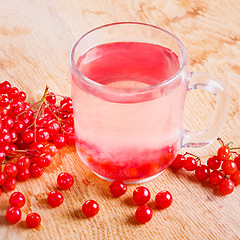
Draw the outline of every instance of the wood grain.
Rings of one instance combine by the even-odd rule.
[[[0,6],[0,74],[1,80],[7,80],[17,87],[26,91],[31,103],[39,98],[43,92],[47,83],[52,91],[61,94],[70,95],[70,78],[67,58],[72,44],[79,36],[94,27],[108,23],[122,21],[138,21],[153,24],[164,28],[172,32],[182,40],[188,50],[190,70],[209,72],[221,78],[229,87],[231,94],[231,101],[227,120],[221,133],[223,140],[227,142],[233,141],[235,146],[240,146],[240,124],[239,107],[240,85],[240,0],[217,0],[213,1],[201,0],[196,1],[186,0],[127,0],[83,0],[79,1],[69,0],[14,0],[8,1],[2,0]],[[98,178],[85,167],[77,155],[74,147],[67,147],[60,150],[53,163],[40,179],[32,179],[24,183],[18,184],[16,190],[24,193],[27,198],[27,204],[22,210],[23,214],[22,221],[14,225],[8,224],[5,218],[5,212],[9,206],[8,201],[9,193],[3,193],[0,199],[0,238],[4,240],[25,239],[158,239],[240,239],[239,221],[240,201],[240,188],[236,188],[233,194],[225,197],[221,196],[206,183],[202,184],[196,181],[192,174],[182,171],[176,173],[169,169],[162,173],[159,177],[143,185],[149,188],[152,194],[152,199],[149,205],[154,209],[154,216],[152,221],[144,225],[137,224],[134,218],[136,208],[131,199],[132,191],[137,186],[129,186],[126,194],[118,199],[111,198],[108,188],[109,183]],[[206,128],[214,108],[214,97],[199,91],[188,95],[185,112],[186,116],[186,126],[191,129]],[[55,209],[49,207],[46,200],[49,191],[57,189],[56,178],[61,171],[71,172],[75,178],[75,183],[71,190],[62,191],[65,200],[63,205]],[[174,200],[173,205],[168,209],[160,211],[155,208],[153,200],[157,192],[166,188],[172,192]],[[100,212],[96,217],[86,220],[81,211],[81,205],[87,199],[95,199],[100,205]],[[27,229],[25,221],[26,215],[32,211],[40,213],[42,217],[42,225],[36,229]],[[202,155],[210,154],[216,150],[218,143],[214,143],[207,147],[192,151]]]

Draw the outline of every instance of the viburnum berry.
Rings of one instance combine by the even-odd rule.
[[[16,187],[16,182],[17,184],[16,178],[12,177],[7,177],[5,183],[4,182],[3,186],[6,191],[13,191]]]
[[[68,173],[62,172],[64,173],[61,173],[58,175],[57,182],[60,189],[64,189],[65,190],[70,188],[74,183],[74,179],[72,175]]]
[[[0,186],[2,186],[5,182],[7,178],[6,175],[2,172],[0,172]]]
[[[145,187],[143,186],[142,186],[135,188],[135,190],[133,192],[133,199],[135,203],[139,206],[146,204],[150,199],[151,195],[149,190]]]
[[[22,182],[27,180],[31,177],[31,173],[29,169],[27,168],[28,169],[20,170],[19,169],[17,176],[16,175],[17,180]]]
[[[87,218],[95,216],[99,211],[99,206],[97,202],[93,200],[89,200],[85,202],[82,206],[82,211],[86,217],[89,217]]]
[[[137,208],[135,215],[136,220],[140,223],[144,223],[149,222],[152,218],[153,214],[151,208],[150,208],[147,206],[141,206]]]
[[[48,141],[50,136],[48,131],[46,129],[42,128],[38,129],[37,128],[36,134],[36,138],[38,142],[44,142]]]
[[[47,200],[50,206],[54,207],[58,207],[59,206],[63,203],[64,199],[63,195],[58,191],[53,191],[49,193],[48,196]]]
[[[224,180],[224,174],[220,171],[218,170],[214,170],[210,173],[209,178],[209,182],[211,185],[216,187],[217,186]]]
[[[30,167],[31,163],[30,159],[26,156],[22,156],[18,158],[16,164],[17,167],[19,171],[25,170],[26,169]]]
[[[0,83],[0,94],[7,94],[11,88],[11,84],[7,81],[4,81]]]
[[[12,207],[8,209],[6,213],[6,217],[9,222],[13,224],[17,223],[21,218],[21,210],[19,208],[15,207]]]
[[[230,177],[230,179],[234,184],[235,186],[240,185],[240,170],[237,170],[237,171],[233,173]]]
[[[58,121],[53,119],[54,120],[49,121],[46,125],[45,127],[47,131],[48,131],[51,136],[53,136],[57,134],[59,132],[60,128],[60,123],[59,125]]]
[[[185,170],[189,171],[193,171],[196,170],[197,166],[197,162],[195,158],[191,157],[187,157],[187,159],[183,162],[183,166]]]
[[[4,161],[6,157],[6,153],[2,151],[0,151],[0,164]]]
[[[234,161],[236,164],[238,169],[240,169],[240,154],[237,154],[234,159]]]
[[[6,176],[10,177],[14,177],[16,176],[18,172],[18,168],[17,168],[16,164],[12,163],[7,163],[4,168],[4,172],[6,175]]]
[[[228,160],[230,157],[230,149],[226,146],[225,145],[221,146],[218,150],[217,155],[219,160],[222,161]]]
[[[9,200],[10,206],[13,207],[21,208],[22,207],[25,205],[25,196],[20,192],[15,192],[11,194]]]
[[[19,94],[19,92],[18,88],[14,87],[12,87],[8,92],[7,94],[10,99],[14,99],[18,98]]]
[[[45,168],[43,167],[48,167],[51,163],[52,162],[52,158],[50,154],[44,153],[42,153],[39,157],[38,156],[34,162],[40,167]]]
[[[41,216],[37,213],[31,213],[27,215],[26,220],[27,225],[31,228],[35,228],[40,225],[41,221]]]
[[[116,180],[112,182],[109,186],[110,191],[113,196],[115,197],[119,197],[126,193],[127,189],[127,187],[125,183],[123,181],[119,180]]]
[[[171,167],[175,169],[175,170],[179,170],[183,168],[183,164],[186,159],[185,159],[184,155],[180,154],[178,154],[173,162],[172,161]]]
[[[31,176],[35,178],[37,178],[41,176],[43,174],[44,170],[44,169],[36,164],[32,164],[29,170],[30,170]]]
[[[168,191],[164,190],[160,192],[156,195],[155,200],[155,202],[158,208],[162,208],[163,209],[169,207],[172,203],[173,200],[172,197],[171,193]]]
[[[34,134],[33,130],[29,129],[27,129],[23,131],[21,135],[22,140],[26,143],[30,143],[34,141]]]
[[[53,139],[53,143],[54,143],[56,147],[61,148],[66,145],[67,141],[66,143],[66,139],[64,135],[62,134],[56,134]]]
[[[228,179],[224,179],[220,184],[219,186],[219,190],[223,195],[227,195],[232,193],[234,189],[234,182],[233,184],[232,180]]]
[[[221,161],[219,160],[217,156],[213,156],[209,158],[207,162],[207,166],[211,169],[213,170],[217,170],[221,165]]]
[[[198,180],[200,181],[204,181],[208,179],[210,174],[210,170],[208,166],[204,165],[200,165],[196,168],[195,173],[195,175]]]
[[[49,153],[53,158],[55,156],[58,150],[57,149],[55,145],[50,143],[46,144],[44,147],[43,145],[42,152],[43,153]]]
[[[224,162],[223,160],[222,167],[221,165],[222,170],[226,175],[230,175],[237,171],[237,166],[235,162],[231,160],[225,160]]]
[[[46,97],[46,101],[47,100],[49,104],[55,104],[56,102],[56,97],[54,93],[53,92],[49,92]]]

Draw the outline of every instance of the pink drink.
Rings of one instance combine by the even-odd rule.
[[[148,91],[146,87],[156,86],[174,75],[180,68],[179,60],[176,54],[168,48],[153,44],[133,42],[117,42],[115,43],[105,44],[92,48],[79,58],[77,63],[78,71],[83,75],[79,77],[72,75],[72,93],[74,108],[76,138],[76,147],[81,158],[92,171],[104,178],[113,180],[118,179],[130,182],[138,181],[142,179],[148,179],[155,176],[171,164],[179,146],[182,130],[183,111],[186,92],[186,77],[180,77],[172,82]],[[97,87],[93,88],[90,84],[83,83],[78,79],[84,76],[99,84],[107,86],[105,91],[99,91]],[[129,94],[121,95],[122,89]],[[132,91],[138,91],[133,98]],[[142,95],[141,87],[145,89]]]

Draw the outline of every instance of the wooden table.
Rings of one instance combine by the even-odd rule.
[[[80,0],[46,0],[2,0],[0,6],[0,74],[1,80],[7,80],[27,93],[30,102],[39,99],[47,84],[53,92],[65,95],[70,95],[70,77],[67,59],[71,46],[79,36],[94,27],[108,23],[122,21],[138,21],[153,24],[164,28],[172,32],[182,40],[188,50],[190,71],[198,71],[209,72],[221,78],[229,87],[231,94],[230,108],[227,119],[220,136],[226,142],[233,141],[235,146],[240,146],[240,117],[239,112],[240,80],[240,16],[240,0],[218,0],[214,1],[204,0],[195,1],[185,0],[127,0]],[[126,194],[118,199],[112,198],[108,189],[109,183],[100,179],[85,167],[78,157],[74,147],[66,147],[60,150],[53,163],[39,179],[31,179],[24,183],[18,183],[16,190],[25,194],[27,202],[22,210],[23,214],[21,221],[14,225],[7,223],[5,213],[9,206],[8,199],[11,193],[3,193],[0,199],[0,240],[25,239],[165,239],[240,239],[240,187],[236,187],[235,191],[230,195],[222,196],[207,183],[202,184],[196,181],[192,173],[187,173],[182,169],[178,174],[169,169],[155,179],[144,184],[152,192],[152,199],[149,205],[154,209],[154,217],[150,222],[144,225],[137,224],[134,217],[136,207],[131,201],[132,191],[137,186],[129,186]],[[186,117],[186,126],[191,129],[206,128],[213,111],[214,101],[213,96],[199,92],[188,94],[185,113]],[[56,179],[59,173],[64,171],[72,173],[75,178],[75,184],[70,190],[62,191],[65,199],[64,204],[57,208],[52,208],[47,204],[46,199],[49,192],[57,189]],[[156,210],[153,201],[157,192],[164,189],[169,190],[173,195],[174,201],[171,207],[165,210]],[[90,219],[85,218],[81,211],[82,204],[89,199],[95,199],[100,205],[100,211],[98,215]],[[40,213],[42,220],[41,226],[36,229],[30,229],[26,226],[25,219],[26,215],[31,211]],[[201,156],[215,152],[219,144],[215,142],[209,146],[198,150],[189,149]]]

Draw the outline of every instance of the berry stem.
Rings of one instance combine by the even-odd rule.
[[[225,145],[222,139],[221,138],[217,138],[217,140],[220,144],[224,146]]]

